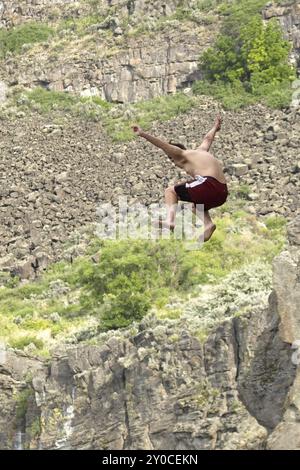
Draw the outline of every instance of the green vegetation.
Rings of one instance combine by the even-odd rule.
[[[219,399],[220,401],[221,395],[220,390],[212,386],[208,380],[205,380],[201,383],[197,384],[197,385],[188,397],[182,398],[178,400],[178,405],[183,409],[190,408],[201,411],[201,412],[218,413],[220,406]]]
[[[39,340],[39,339],[32,335],[32,336],[29,335],[27,336],[11,340],[10,345],[11,347],[22,350],[27,346],[32,343],[37,349],[42,349],[43,345],[43,341]]]
[[[92,14],[78,18],[70,17],[50,25],[44,23],[30,22],[7,29],[4,28],[0,29],[0,60],[4,58],[9,54],[21,54],[27,47],[24,50],[23,46],[31,46],[35,44],[48,43],[51,38],[54,40],[53,45],[53,50],[61,50],[64,46],[64,41],[62,38],[67,37],[67,43],[72,41],[72,39],[79,39],[87,35],[95,33],[109,36],[109,21],[107,27],[99,32],[96,28],[93,32],[92,26],[110,20],[98,13]]]
[[[256,16],[241,28],[236,37],[233,33],[226,35],[221,35],[217,40],[213,49],[208,49],[202,56],[202,65],[205,76],[209,81],[221,81],[227,83],[241,82],[255,93],[258,86],[271,83],[276,84],[294,77],[294,72],[288,63],[288,57],[291,47],[289,43],[283,39],[281,30],[277,21],[269,21],[265,26],[260,16]]]
[[[21,420],[20,421],[24,419],[26,415],[28,407],[28,403],[33,393],[32,389],[28,387],[17,394],[15,398],[16,402],[16,416],[17,420]]]
[[[128,326],[133,322],[138,321],[152,308],[158,310],[160,318],[169,318],[179,322],[182,310],[175,305],[171,310],[165,307],[175,295],[184,299],[193,292],[193,297],[201,285],[217,285],[234,270],[240,270],[259,259],[265,266],[270,266],[273,257],[281,251],[284,242],[285,220],[277,217],[267,218],[264,224],[259,223],[255,217],[240,210],[235,212],[230,216],[225,207],[222,217],[217,218],[218,229],[213,239],[197,251],[189,251],[189,243],[175,239],[155,241],[145,240],[92,240],[85,256],[79,257],[71,264],[63,261],[52,265],[38,281],[0,289],[0,339],[18,349],[22,349],[32,345],[36,346],[30,351],[46,355],[49,348],[59,341],[76,341],[77,335],[85,337],[82,333],[92,331],[94,335],[98,332]],[[97,254],[99,259],[97,263],[91,260],[91,256]],[[253,280],[259,275],[254,270]],[[242,307],[239,303],[237,308],[242,311]]]
[[[196,6],[200,11],[204,11],[207,12],[212,11],[212,10],[220,5],[224,4],[224,0],[198,0],[196,4]]]
[[[242,185],[239,185],[236,191],[236,197],[238,198],[245,199],[247,200],[250,193],[251,193],[251,189],[249,185],[245,184],[240,184]]]
[[[205,52],[200,60],[206,79],[194,84],[193,89],[195,94],[211,95],[222,102],[226,109],[234,109],[261,101],[274,108],[281,108],[289,105],[292,95],[291,82],[295,77],[295,71],[288,65],[289,43],[282,38],[282,32],[276,21],[269,21],[265,26],[260,17],[261,9],[267,4],[265,0],[224,1],[218,0],[200,0],[189,8],[182,3],[173,15],[150,21],[149,25],[142,21],[136,26],[132,27],[128,18],[121,18],[121,24],[124,34],[134,35],[149,31],[155,32],[169,23],[173,28],[176,21],[183,25],[185,21],[193,21],[202,23],[215,21],[216,17],[223,19],[223,26],[214,46]],[[66,93],[61,93],[38,88],[30,92],[26,92],[16,98],[19,107],[33,109],[39,112],[49,112],[56,110],[95,120],[102,120],[114,141],[125,141],[134,138],[129,126],[137,121],[146,129],[156,120],[167,120],[187,111],[195,104],[194,98],[180,93],[169,96],[155,98],[146,102],[130,105],[112,105],[96,97],[82,98]],[[7,53],[18,54],[22,52],[23,46],[43,42],[54,36],[51,52],[56,53],[63,50],[70,41],[70,31],[79,38],[85,35],[110,31],[114,20],[112,15],[105,17],[101,15],[99,3],[91,1],[89,13],[82,17],[68,17],[50,26],[43,23],[27,23],[8,30],[0,29],[0,58],[6,57]],[[102,23],[100,30],[91,26]]]
[[[179,5],[175,13],[172,17],[181,21],[189,20],[198,23],[205,24],[209,18],[212,23],[217,20],[216,14],[219,10],[219,5],[223,4],[224,0],[198,0],[193,6],[189,7],[183,4],[186,2],[182,2],[182,5]]]
[[[265,219],[263,224],[242,210],[252,188],[242,184],[235,193],[241,201],[235,205],[235,211],[225,205],[216,212],[218,229],[210,243],[193,252],[188,250],[188,244],[174,239],[156,242],[140,240],[132,241],[109,241],[93,240],[85,256],[78,258],[71,264],[64,262],[56,263],[35,283],[21,284],[17,278],[7,279],[7,273],[0,273],[6,284],[0,291],[0,338],[14,348],[36,351],[40,354],[47,354],[48,349],[60,341],[76,342],[86,331],[97,333],[128,326],[139,321],[153,308],[160,318],[179,322],[183,312],[181,305],[165,306],[177,295],[183,303],[189,296],[199,295],[199,286],[214,286],[215,301],[204,302],[203,298],[193,306],[198,325],[193,321],[196,335],[202,339],[207,335],[207,324],[233,314],[243,315],[252,304],[253,294],[260,296],[259,285],[267,292],[269,286],[270,264],[273,258],[281,249],[284,242],[285,220],[278,217]],[[214,46],[201,56],[201,67],[207,79],[193,86],[194,94],[209,94],[221,100],[225,108],[234,109],[254,103],[259,100],[274,108],[289,105],[291,93],[290,81],[296,76],[288,63],[289,46],[275,20],[265,25],[257,14],[266,2],[262,0],[233,1],[201,0],[192,11],[181,5],[172,17],[156,21],[156,29],[171,21],[210,21],[208,16],[197,16],[195,12],[208,13],[213,9],[223,16],[223,26]],[[101,120],[114,141],[124,141],[132,139],[131,125],[137,121],[146,130],[156,121],[165,121],[190,110],[198,100],[182,92],[128,105],[107,103],[98,97],[86,98],[38,87],[30,91],[23,91],[12,98],[13,103],[22,111],[33,110],[40,113],[62,112],[94,120]],[[45,41],[55,33],[58,37],[64,36],[63,31],[72,32],[79,37],[89,34],[92,25],[105,20],[109,31],[109,20],[95,13],[83,18],[65,19],[53,28],[41,23],[30,23],[8,30],[0,30],[0,58],[21,53],[24,46]],[[19,416],[26,414],[26,395],[19,397]],[[62,50],[67,39],[58,41],[52,49]],[[97,263],[89,259],[92,254],[100,255]],[[134,32],[142,32],[144,24],[140,24]],[[235,299],[236,289],[242,295]],[[209,318],[204,325],[203,317]],[[212,316],[206,315],[209,308]]]
[[[17,94],[13,99],[20,109],[32,109],[41,113],[48,113],[56,110],[73,113],[75,115],[81,115],[89,118],[96,119],[100,117],[102,109],[109,109],[111,105],[97,96],[88,98],[76,96],[66,92],[51,91],[41,87],[37,87],[30,91]]]
[[[188,7],[183,0],[178,6],[176,10],[172,15],[159,17],[158,19],[148,18],[141,20],[137,26],[130,24],[130,19],[126,18],[122,23],[122,28],[125,35],[132,36],[149,35],[153,36],[159,31],[176,27],[185,29],[187,24],[191,22],[201,25],[208,25],[213,24],[225,19],[229,31],[232,26],[236,29],[240,22],[245,22],[245,18],[250,18],[262,11],[263,7],[267,4],[266,0],[233,0],[199,0]],[[275,3],[284,3],[284,0],[275,0]]]
[[[127,326],[135,320],[140,320],[150,308],[153,303],[160,304],[166,303],[171,292],[177,289],[182,289],[188,276],[189,267],[185,261],[185,253],[183,244],[179,242],[162,241],[155,243],[143,240],[134,242],[125,240],[106,243],[102,248],[100,263],[96,265],[90,264],[87,270],[82,272],[82,281],[88,290],[87,305],[91,304],[91,299],[95,299],[102,305],[101,310],[102,326],[106,329],[123,327]]]
[[[221,100],[225,108],[233,109],[251,104],[257,101],[261,101],[272,107],[281,108],[289,105],[292,94],[291,82],[295,79],[296,75],[295,71],[289,63],[289,53],[291,49],[291,44],[283,38],[283,34],[277,20],[271,20],[265,25],[259,13],[266,2],[261,0],[243,0],[238,2],[223,3],[219,8],[225,16],[222,29],[213,47],[204,52],[200,59],[200,66],[204,73],[205,80],[194,84],[194,93],[199,94],[210,94]]]
[[[193,97],[188,96],[183,93],[175,93],[177,94],[158,97],[145,101],[134,104],[128,107],[124,107],[115,105],[111,112],[106,114],[103,119],[108,132],[113,138],[116,141],[123,141],[130,140],[134,137],[130,127],[137,122],[138,122],[140,126],[146,130],[156,121],[163,122],[171,119],[180,114],[188,112],[195,104]]]
[[[90,15],[77,18],[71,17],[73,18],[68,18],[64,20],[59,23],[56,30],[58,34],[64,31],[69,32],[73,32],[76,36],[81,37],[89,33],[92,25],[98,24],[104,21],[105,19],[104,17],[97,14]]]
[[[225,84],[220,82],[211,83],[206,81],[198,81],[193,84],[193,92],[197,95],[203,95],[212,96],[221,102],[224,108],[224,109],[231,110],[237,109],[257,103],[258,101],[264,103],[268,106],[275,109],[287,107],[290,105],[293,91],[289,82],[285,82],[275,85],[262,85],[254,94],[247,92],[241,82],[229,83]]]
[[[40,417],[36,417],[32,423],[29,429],[30,439],[37,439],[40,435],[42,430]]]
[[[209,25],[218,21],[217,16],[213,14],[212,10],[201,5],[202,2],[198,2],[199,5],[195,4],[194,6],[190,7],[184,5],[184,1],[183,4],[177,7],[176,11],[172,15],[166,16],[162,16],[156,19],[148,18],[141,20],[137,26],[131,26],[129,21],[123,22],[122,26],[124,31],[124,34],[130,37],[138,37],[142,35],[146,35],[154,37],[157,32],[167,30],[171,30],[175,28],[181,28],[185,29],[186,24],[190,22],[203,25]]]
[[[177,307],[181,310],[181,321],[184,326],[194,332],[195,336],[203,343],[212,329],[219,323],[233,317],[242,317],[255,311],[263,309],[267,306],[268,298],[272,288],[272,273],[271,264],[258,260],[245,264],[237,269],[233,269],[227,276],[223,278],[216,284],[205,285],[205,289],[200,285],[192,298],[185,302],[176,302]],[[157,316],[161,317],[160,312]]]
[[[54,30],[46,24],[40,23],[36,23],[32,22],[30,23],[26,23],[8,30],[4,29],[5,28],[0,29],[0,59],[5,57],[9,53],[17,54],[21,52],[24,45],[31,45],[37,43],[43,42],[48,40],[50,36],[54,34]]]
[[[283,217],[275,216],[271,216],[266,219],[265,224],[268,230],[272,230],[277,237],[278,235],[283,228],[284,228],[286,224],[286,219]]]
[[[66,92],[61,92],[51,91],[41,87],[37,87],[31,91],[26,91],[17,94],[13,97],[13,101],[21,110],[25,111],[29,109],[34,110],[40,113],[48,113],[54,111],[61,111],[75,115],[84,118],[103,122],[109,134],[114,141],[124,141],[133,139],[134,135],[130,127],[137,122],[146,129],[149,128],[154,121],[165,121],[173,118],[178,115],[186,112],[192,108],[195,104],[195,98],[186,95],[182,93],[154,98],[154,99],[130,105],[115,105],[107,102],[96,96],[87,98],[85,97],[79,97]]]

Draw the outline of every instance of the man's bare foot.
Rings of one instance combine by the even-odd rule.
[[[204,242],[205,242],[209,241],[213,234],[216,229],[216,225],[214,224],[207,226],[204,232]]]
[[[216,117],[215,124],[216,131],[220,131],[220,129],[221,131],[222,121],[223,123],[221,115],[219,115]]]
[[[153,221],[153,225],[157,228],[165,228],[171,231],[174,231],[175,227],[175,224],[170,224],[169,222],[165,221],[161,220]]]

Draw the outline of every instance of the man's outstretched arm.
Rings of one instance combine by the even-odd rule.
[[[204,150],[208,152],[209,151],[214,140],[216,134],[221,128],[222,123],[222,119],[220,115],[219,114],[216,119],[213,127],[206,135],[202,143],[198,148],[200,150]]]
[[[175,160],[181,159],[184,155],[184,150],[181,149],[160,139],[149,134],[145,132],[140,128],[138,126],[134,126],[133,129],[134,133],[144,138],[157,147],[163,150],[167,155]]]

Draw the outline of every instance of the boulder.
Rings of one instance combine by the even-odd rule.
[[[228,167],[229,172],[231,175],[239,177],[244,175],[247,174],[248,170],[248,166],[247,164],[239,163],[235,163],[237,164],[233,164]]]

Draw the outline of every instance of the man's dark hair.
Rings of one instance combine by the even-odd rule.
[[[170,144],[174,146],[178,147],[183,150],[187,150],[185,146],[182,144],[178,143],[174,143],[171,141],[169,141],[169,145]]]

